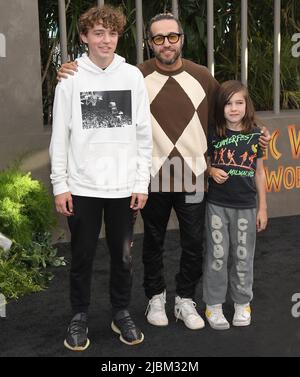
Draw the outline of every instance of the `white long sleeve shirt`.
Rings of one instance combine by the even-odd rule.
[[[126,63],[123,58],[115,54],[113,62],[104,70],[95,65],[86,55],[78,60],[78,72],[59,83],[56,88],[53,112],[53,129],[50,147],[51,167],[51,177],[54,195],[65,193],[70,191],[72,195],[107,198],[119,198],[128,197],[135,193],[148,193],[152,153],[152,143],[151,122],[148,95],[141,72],[135,67]]]

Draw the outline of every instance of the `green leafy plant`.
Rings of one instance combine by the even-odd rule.
[[[28,270],[24,265],[16,264],[14,260],[4,260],[0,259],[0,292],[8,299],[16,299],[24,295],[29,293],[38,292],[44,289],[46,285],[42,284],[43,276],[41,272],[36,270]]]
[[[51,229],[55,222],[55,218],[52,209],[52,200],[44,186],[36,180],[31,179],[30,173],[25,174],[15,169],[11,169],[0,172],[0,231],[13,241],[25,246],[30,245],[37,235]]]
[[[0,172],[0,232],[13,241],[13,245],[9,251],[5,251],[0,248],[0,292],[4,294],[7,298],[18,298],[25,294],[32,292],[36,292],[45,288],[54,275],[45,269],[50,266],[57,267],[66,264],[64,257],[57,257],[57,251],[51,243],[51,236],[49,232],[55,224],[55,218],[52,206],[52,199],[41,182],[32,179],[29,172],[26,174],[15,168]]]

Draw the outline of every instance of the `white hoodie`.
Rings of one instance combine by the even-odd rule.
[[[95,65],[86,55],[78,59],[78,72],[59,83],[56,88],[53,112],[53,129],[50,147],[50,153],[52,169],[51,176],[54,195],[70,192],[74,195],[91,197],[112,198],[120,198],[129,197],[134,193],[142,193],[147,194],[150,177],[152,150],[151,122],[148,95],[141,72],[135,67],[126,63],[123,58],[115,54],[112,63],[104,70]]]

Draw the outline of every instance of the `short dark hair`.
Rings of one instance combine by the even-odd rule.
[[[166,20],[173,20],[177,23],[180,35],[181,34],[183,34],[183,30],[181,22],[171,13],[162,13],[155,15],[150,21],[148,25],[147,34],[148,39],[150,39],[152,37],[151,28],[152,24],[159,21]]]

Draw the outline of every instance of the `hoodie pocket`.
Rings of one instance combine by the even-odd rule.
[[[136,166],[137,162],[136,151],[136,147],[134,143],[129,143],[116,141],[112,143],[99,143],[95,142],[88,144],[79,162],[77,171],[81,181],[91,187],[100,187],[107,190],[114,189],[123,189],[126,187],[131,186],[135,179]]]

